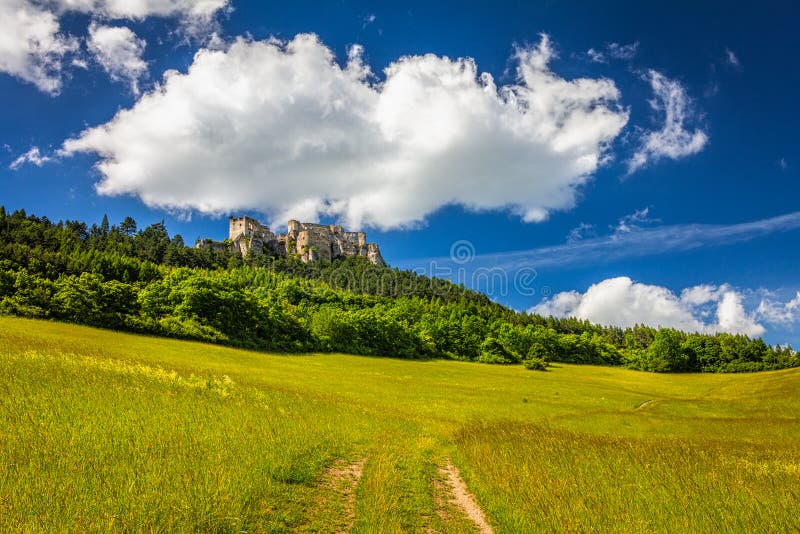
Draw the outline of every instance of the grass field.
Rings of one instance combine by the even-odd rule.
[[[473,532],[476,527],[448,497],[441,468],[452,461],[496,532],[585,531],[697,532],[702,531],[780,532],[800,530],[800,369],[747,375],[657,375],[604,367],[559,365],[544,373],[521,368],[446,361],[412,361],[339,355],[271,355],[202,344],[116,333],[64,324],[0,317],[0,531],[91,531],[338,532]]]

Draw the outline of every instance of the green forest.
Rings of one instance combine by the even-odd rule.
[[[45,318],[113,329],[210,342],[253,349],[292,352],[337,352],[404,358],[446,358],[497,364],[522,364],[533,370],[544,370],[553,362],[608,365],[657,372],[747,372],[800,366],[800,356],[789,346],[770,346],[761,339],[723,333],[708,335],[640,325],[628,328],[602,326],[572,318],[563,319],[518,312],[491,301],[487,296],[443,280],[372,264],[363,257],[327,262],[302,263],[298,258],[254,254],[243,257],[231,251],[188,247],[180,235],[170,236],[163,221],[140,229],[131,217],[111,226],[106,216],[98,226],[76,221],[55,222],[20,211],[9,213],[0,206],[0,314]]]

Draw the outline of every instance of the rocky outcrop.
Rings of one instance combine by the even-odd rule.
[[[251,251],[255,253],[271,253],[283,256],[288,255],[298,255],[303,262],[362,256],[377,265],[386,265],[376,243],[367,243],[365,233],[345,231],[340,225],[325,225],[313,223],[301,223],[295,220],[288,221],[286,234],[275,234],[267,226],[252,218],[244,216],[229,218],[229,238],[230,246],[244,256]],[[220,243],[205,239],[198,242],[197,247],[207,246],[219,247]]]
[[[367,246],[367,257],[373,264],[380,265],[387,265],[381,254],[377,243],[368,243]]]

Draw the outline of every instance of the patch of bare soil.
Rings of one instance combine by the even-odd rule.
[[[462,479],[458,469],[449,460],[445,468],[440,468],[440,472],[445,479],[449,490],[450,498],[451,503],[455,505],[470,519],[481,534],[493,534],[493,530],[489,524],[482,510]]]
[[[322,476],[318,486],[317,497],[307,510],[306,523],[294,530],[298,532],[324,532],[340,534],[350,533],[355,522],[356,489],[363,474],[366,458],[350,464],[339,458]]]
[[[345,508],[341,523],[336,531],[337,534],[344,534],[350,532],[355,520],[355,490],[362,476],[366,459],[363,459],[351,464],[347,464],[343,461],[338,461],[326,472],[323,483],[328,489],[332,493],[338,496],[339,502],[343,502]]]

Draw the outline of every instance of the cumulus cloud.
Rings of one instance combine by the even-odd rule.
[[[628,163],[628,172],[632,173],[650,163],[664,158],[679,159],[696,153],[702,150],[708,142],[708,136],[701,128],[687,129],[687,125],[696,119],[692,102],[682,84],[675,80],[671,80],[655,70],[650,70],[646,77],[654,93],[654,97],[650,102],[652,109],[664,117],[663,127],[655,131],[645,131],[642,136],[640,145]]]
[[[1,0],[0,5],[0,72],[4,72],[34,85],[45,93],[57,94],[62,86],[62,65],[64,58],[78,49],[78,43],[76,39],[62,34],[57,17],[51,12],[25,0]]]
[[[581,304],[583,299],[583,295],[577,291],[572,290],[558,293],[544,300],[540,303],[529,310],[529,312],[538,314],[544,316],[550,316],[563,318],[568,317],[578,317],[575,311]]]
[[[99,18],[114,19],[142,20],[149,17],[173,17],[178,18],[190,29],[208,24],[219,11],[225,9],[230,0],[84,0],[45,0],[42,4],[48,6],[57,13],[74,12],[87,13]]]
[[[68,61],[69,57],[79,52],[79,41],[75,36],[63,34],[58,20],[68,12],[84,13],[98,19],[113,20],[123,19],[140,20],[153,16],[178,18],[185,32],[194,36],[210,33],[215,15],[229,5],[227,0],[10,0],[0,0],[0,72],[6,73],[33,84],[43,92],[53,95],[58,94],[62,87],[65,66],[83,67],[86,63],[78,58]]]
[[[699,285],[693,287],[684,289],[681,294],[680,300],[685,303],[691,306],[700,306],[718,300],[719,290],[716,286],[710,285]]]
[[[535,306],[531,311],[542,315],[560,317],[575,317],[606,325],[628,327],[637,324],[644,324],[656,327],[670,327],[689,332],[702,332],[706,333],[723,332],[743,334],[750,336],[764,335],[765,328],[756,321],[755,314],[746,312],[743,303],[743,295],[727,285],[717,286],[704,285],[686,289],[679,296],[664,287],[636,282],[627,277],[618,277],[604,280],[589,287],[585,293],[573,291],[559,293]],[[715,306],[715,322],[706,322],[702,306],[710,303]]]
[[[740,333],[752,336],[760,336],[766,331],[764,327],[757,323],[753,315],[746,313],[742,302],[744,296],[734,291],[730,290],[720,291],[721,297],[717,306],[717,325],[711,328],[712,330],[733,333]]]
[[[96,190],[105,195],[135,194],[150,206],[217,214],[241,210],[258,210],[280,222],[292,217],[313,220],[327,214],[353,226],[397,227],[417,223],[444,204],[458,204],[474,210],[509,209],[527,221],[541,221],[551,211],[572,207],[577,189],[608,159],[607,147],[627,123],[629,113],[617,104],[620,94],[611,79],[563,79],[548,68],[554,52],[546,35],[537,46],[516,50],[517,83],[500,87],[470,59],[452,59],[431,54],[402,57],[385,68],[382,82],[362,62],[360,46],[352,49],[345,66],[337,64],[331,51],[313,35],[302,34],[287,42],[238,39],[223,50],[200,50],[186,73],[168,72],[161,85],[105,124],[88,129],[63,144],[63,154],[94,153],[100,157],[97,167],[103,177]]]
[[[790,301],[783,303],[766,298],[761,301],[756,311],[757,315],[769,323],[786,325],[791,324],[800,320],[800,292],[797,292],[795,297]]]
[[[26,163],[30,163],[40,167],[53,159],[51,157],[41,154],[39,147],[34,146],[25,153],[21,155],[12,162],[9,167],[12,170],[16,170]]]
[[[92,23],[89,28],[89,37],[87,41],[87,47],[95,59],[114,81],[124,81],[130,84],[133,94],[139,94],[138,81],[147,74],[147,64],[142,58],[146,44],[145,40],[138,37],[133,31],[126,27],[115,27]]]

